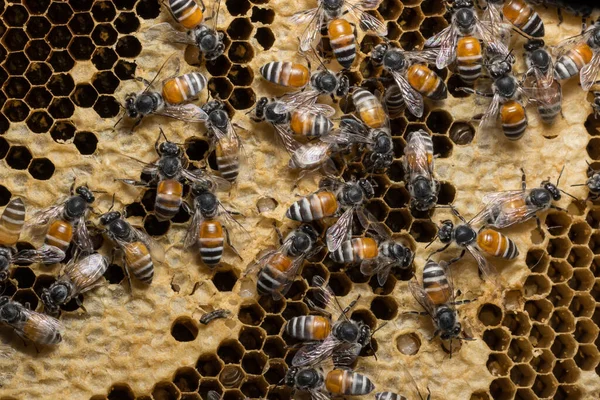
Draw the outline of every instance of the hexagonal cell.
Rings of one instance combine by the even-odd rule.
[[[172,382],[164,381],[156,384],[152,391],[152,397],[156,400],[160,399],[161,400],[179,400],[180,393],[176,386]]]
[[[50,179],[53,175],[55,171],[55,167],[51,160],[44,158],[36,158],[32,160],[32,161],[28,169],[29,172],[34,179],[39,180],[46,180]]]
[[[110,71],[105,71],[96,73],[92,79],[92,84],[100,94],[112,94],[117,88],[120,82],[118,78]]]
[[[537,348],[545,348],[549,347],[552,343],[555,337],[555,333],[549,326],[544,324],[534,323],[529,334],[529,340],[532,345]]]
[[[238,278],[235,272],[230,270],[220,271],[215,273],[212,279],[213,283],[218,290],[224,292],[228,292],[232,290]]]
[[[265,330],[268,335],[278,335],[281,331],[281,329],[285,321],[281,316],[277,315],[267,315],[263,320],[262,324],[259,326]]]
[[[214,77],[219,76],[226,76],[230,69],[232,64],[224,54],[216,59],[206,62],[206,68],[209,73]]]
[[[240,330],[238,338],[243,347],[247,350],[257,350],[261,348],[265,339],[265,334],[263,330],[259,328],[255,327],[243,326]]]
[[[549,325],[552,327],[554,331],[558,333],[567,332],[572,332],[575,328],[575,323],[574,318],[570,311],[564,308],[558,308],[554,310],[554,311],[549,321]]]
[[[217,350],[217,354],[222,361],[226,364],[236,364],[240,362],[244,353],[244,350],[241,344],[236,340],[224,340],[219,346]]]
[[[232,93],[229,99],[230,104],[237,110],[244,110],[248,109],[254,105],[256,101],[256,96],[254,92],[251,88],[235,88]]]
[[[538,398],[530,388],[517,388],[517,390],[515,396],[515,400],[537,400]]]
[[[575,362],[579,368],[585,371],[591,371],[595,369],[598,365],[600,360],[600,354],[596,346],[591,344],[584,344],[579,346],[577,353],[574,357]]]
[[[524,338],[513,338],[510,343],[507,354],[515,363],[527,362],[531,361],[533,349],[529,341]]]
[[[418,242],[424,243],[428,243],[432,241],[437,233],[437,227],[432,221],[428,220],[415,220],[412,225],[410,231],[410,235]]]
[[[555,400],[578,400],[583,399],[583,392],[580,386],[573,385],[560,385],[558,388],[556,393],[554,397]]]
[[[269,50],[273,45],[275,41],[275,37],[271,29],[267,27],[258,27],[254,36],[260,46],[265,50]]]
[[[377,296],[372,300],[370,308],[374,315],[379,319],[386,320],[390,320],[395,318],[397,314],[398,310],[398,305],[395,299],[391,296]]]
[[[489,391],[493,399],[502,400],[506,400],[513,399],[516,389],[512,382],[507,378],[498,378],[491,382]]]
[[[75,127],[69,122],[64,121],[60,121],[55,124],[51,130],[51,136],[56,142],[63,143],[70,140],[74,137],[75,133]]]
[[[14,267],[11,272],[11,278],[17,281],[17,287],[21,289],[24,288],[28,288],[32,287],[35,281],[36,277],[35,273],[31,269],[27,267]]]
[[[11,53],[8,55],[4,64],[4,67],[9,74],[14,75],[22,75],[29,65],[29,61],[23,52],[17,52],[15,53]]]
[[[520,336],[527,335],[531,328],[531,324],[528,316],[522,312],[514,311],[508,311],[505,316],[502,322],[503,326],[507,327],[511,333],[515,336]]]
[[[73,36],[69,29],[65,26],[54,26],[50,31],[46,37],[47,40],[52,47],[56,49],[66,48],[70,42]]]
[[[388,217],[385,222],[386,226],[393,232],[400,232],[406,229],[410,226],[412,221],[412,217],[409,211],[405,209],[400,210],[391,210],[388,215]],[[423,242],[427,242],[424,239]],[[411,231],[411,235],[413,234]]]
[[[24,98],[27,93],[31,87],[29,83],[25,78],[21,77],[11,77],[5,82],[4,91],[8,97],[21,99]]]
[[[548,300],[552,302],[555,307],[567,306],[570,302],[573,295],[572,290],[565,284],[559,284],[553,286],[551,291],[547,298]]]
[[[73,12],[71,8],[68,3],[58,2],[52,2],[48,10],[47,15],[51,22],[55,24],[64,24],[68,22],[69,18]]]
[[[88,84],[81,84],[77,85],[74,91],[71,95],[71,100],[78,106],[84,108],[88,108],[92,106],[98,98],[98,94],[93,86]]]
[[[234,88],[230,81],[226,78],[222,78],[216,77],[218,78],[211,78],[209,81],[207,86],[211,96],[216,98],[225,99],[229,98]]]
[[[243,324],[248,325],[252,325],[257,326],[261,324],[263,317],[264,319],[265,314],[262,308],[256,303],[252,303],[247,305],[241,306],[238,314],[238,318]]]
[[[105,279],[111,284],[120,284],[123,280],[125,276],[124,270],[121,266],[114,264],[110,264],[107,270],[104,275]]]
[[[242,368],[247,374],[254,375],[261,375],[265,366],[267,361],[267,357],[263,353],[255,351],[251,351],[246,353],[243,357],[241,363]]]
[[[202,399],[209,399],[208,394],[210,391],[214,391],[221,395],[223,391],[222,387],[216,379],[202,379],[199,388],[198,392]]]
[[[270,359],[277,358],[284,358],[286,354],[286,346],[284,341],[280,337],[274,336],[272,337],[268,337],[264,344],[263,351]]]
[[[288,301],[286,306],[282,313],[282,317],[286,320],[290,320],[291,318],[299,316],[308,314],[308,307],[304,303],[300,302],[294,302]]]
[[[133,58],[138,56],[141,52],[142,46],[138,39],[134,36],[128,35],[130,36],[124,36],[119,39],[116,46],[116,50],[117,54],[121,57],[128,58]]]
[[[271,385],[277,385],[284,379],[286,372],[286,367],[284,363],[278,362],[274,362],[270,360],[269,363],[269,369],[265,372],[264,377],[267,382]]]
[[[536,374],[532,367],[527,364],[517,364],[511,369],[510,374],[510,378],[513,383],[518,386],[523,387],[528,387],[532,385],[535,379]]]
[[[411,356],[417,354],[421,346],[421,340],[418,334],[413,332],[402,334],[396,338],[396,346],[399,351],[403,354]]]
[[[228,77],[232,84],[236,86],[247,86],[251,84],[254,78],[254,74],[251,68],[246,66],[237,65],[233,65],[229,73]]]
[[[55,72],[66,72],[70,71],[73,67],[75,63],[73,59],[66,50],[61,51],[53,51],[48,61],[52,66]]]
[[[540,374],[545,374],[551,372],[554,366],[556,360],[554,356],[549,349],[543,349],[543,350],[536,352],[534,357],[529,363],[536,372]]]
[[[499,325],[502,319],[503,314],[501,308],[494,304],[486,303],[480,309],[478,313],[478,318],[484,325],[489,326],[495,326]]]
[[[30,90],[25,99],[25,101],[30,107],[34,109],[39,108],[44,108],[48,106],[52,100],[52,96],[50,92],[43,87],[35,87]]]
[[[594,160],[598,160],[600,157],[600,138],[592,138],[588,143],[588,144],[586,148],[588,155]]]
[[[118,34],[111,24],[100,24],[96,25],[91,34],[92,39],[97,46],[108,46],[112,45],[116,43]]]
[[[251,6],[250,2],[247,0],[226,0],[225,4],[230,14],[234,16],[244,15],[250,10]]]
[[[573,244],[578,244],[582,245],[587,244],[590,238],[592,231],[590,227],[586,222],[580,221],[581,222],[576,222],[570,227],[568,235]]]
[[[248,40],[252,33],[253,26],[249,19],[245,18],[237,18],[232,21],[227,29],[227,33],[231,39],[236,40]]]
[[[598,326],[592,321],[588,319],[579,319],[576,324],[574,336],[575,340],[580,343],[592,343],[598,336]]]
[[[531,297],[536,296],[545,295],[549,293],[551,289],[551,283],[545,275],[537,274],[532,274],[527,277],[524,286],[524,293],[525,297]]]
[[[563,384],[564,383],[575,383],[579,378],[580,372],[578,368],[573,360],[560,360],[557,361],[553,370],[553,374],[559,383]]]
[[[74,112],[74,106],[70,99],[66,98],[55,98],[52,102],[48,109],[48,110],[52,116],[57,119],[61,119],[68,118],[72,116]]]
[[[329,285],[331,289],[332,289],[336,296],[340,297],[345,296],[351,291],[352,287],[352,283],[346,275],[341,273],[332,273],[329,280]]]
[[[449,136],[453,143],[457,145],[466,145],[472,142],[475,136],[476,130],[470,122],[458,121],[451,124],[449,131]]]
[[[421,47],[425,41],[423,37],[420,32],[416,31],[402,33],[399,42],[402,48],[408,51],[412,51],[417,49]]]
[[[130,62],[123,60],[119,60],[114,68],[114,71],[117,77],[121,80],[129,80],[135,78],[135,73],[137,66],[135,62]]]
[[[136,398],[130,386],[126,383],[115,383],[109,388],[107,396],[108,400],[132,400]]]
[[[135,32],[140,27],[140,23],[134,12],[121,12],[117,18],[114,22],[114,25],[118,32],[122,34],[129,34]]]
[[[6,205],[10,199],[11,194],[10,193],[5,187],[0,185],[0,205]],[[10,147],[9,143],[5,139],[0,137],[0,159],[3,159],[6,155],[7,154]],[[3,201],[6,200],[6,202]]]
[[[573,272],[573,268],[564,260],[552,260],[548,267],[547,275],[553,283],[561,283],[571,278]]]
[[[95,21],[100,22],[109,22],[113,20],[116,15],[116,11],[115,7],[112,2],[108,1],[100,1],[98,2],[94,2],[91,12],[93,17]]]
[[[21,170],[25,170],[29,165],[33,157],[27,147],[21,146],[12,146],[9,151],[6,157],[6,161],[9,166],[14,169]]]
[[[7,25],[11,26],[22,27],[28,19],[29,15],[27,11],[23,6],[19,5],[12,5],[7,7],[4,11],[3,17],[3,21],[7,23]]]
[[[307,282],[311,282],[315,276],[321,276],[325,281],[329,277],[329,273],[327,269],[321,264],[305,264],[302,270],[301,275]]]
[[[248,377],[246,381],[242,386],[241,391],[244,395],[250,398],[263,398],[267,395],[268,386],[263,377]]]
[[[545,323],[548,319],[552,311],[553,307],[552,303],[545,299],[538,300],[532,300],[526,302],[524,308],[526,312],[528,312],[530,318],[541,323]]]
[[[92,41],[87,37],[75,37],[70,43],[68,48],[71,55],[77,60],[88,60],[91,56],[94,51],[95,47]]]
[[[164,235],[167,233],[170,227],[170,221],[162,221],[158,219],[155,215],[148,215],[144,220],[144,228],[147,233],[151,236],[155,236],[156,237]]]
[[[270,24],[274,21],[275,15],[275,11],[269,8],[265,8],[253,6],[250,20],[254,23],[259,22],[265,24]]]
[[[234,63],[240,63],[242,64],[250,62],[254,57],[254,50],[249,42],[239,41],[234,41],[231,45],[228,52],[229,59]]]
[[[18,289],[11,299],[25,305],[29,304],[31,310],[36,310],[38,306],[39,302],[38,298],[35,293],[32,289]]]
[[[507,330],[503,328],[496,328],[494,329],[486,330],[483,334],[482,338],[491,350],[496,351],[505,351],[508,347],[510,336]]]
[[[181,342],[189,342],[195,340],[198,334],[198,326],[197,322],[189,317],[185,316],[180,317],[176,318],[171,327],[171,334],[176,341]]]
[[[546,249],[549,255],[556,258],[562,258],[566,257],[569,252],[571,245],[567,238],[555,238],[550,240]]]
[[[22,29],[14,28],[10,28],[5,34],[2,41],[6,47],[9,51],[15,51],[24,50],[25,47],[29,40],[27,34]]]
[[[223,369],[219,375],[219,382],[226,388],[237,388],[241,383],[244,377],[244,373],[240,367],[236,365],[226,365]]]
[[[552,353],[558,358],[563,359],[568,358],[572,358],[575,353],[577,349],[577,344],[574,339],[572,335],[567,333],[557,335],[551,348]]]
[[[105,118],[109,118],[116,117],[119,113],[121,109],[120,105],[114,97],[110,96],[100,96],[96,102],[93,107],[96,112],[100,117]]]
[[[199,386],[200,377],[197,371],[190,367],[182,367],[177,370],[173,378],[173,382],[181,392],[192,392],[198,390]]]
[[[593,287],[594,283],[594,276],[589,269],[575,269],[573,272],[573,277],[569,280],[568,284],[571,289],[578,291],[589,291]]]
[[[195,368],[202,376],[207,377],[216,377],[220,372],[223,366],[222,362],[217,357],[214,353],[208,353],[200,356],[196,364]]]
[[[145,19],[153,19],[158,17],[160,13],[161,8],[160,6],[160,2],[155,0],[141,0],[137,3],[136,10],[136,14]]]
[[[577,317],[591,317],[594,311],[595,307],[595,302],[593,298],[588,294],[578,294],[573,297],[569,306],[569,310]]]
[[[535,380],[532,388],[535,394],[541,398],[551,398],[554,394],[558,385],[555,378],[550,374],[545,375],[538,375]]]

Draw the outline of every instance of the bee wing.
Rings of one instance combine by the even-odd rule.
[[[591,36],[594,30],[593,26],[581,34],[570,37],[563,40],[554,46],[550,46],[550,49],[553,55],[555,55],[557,58],[563,55],[576,45],[583,42],[587,42]]]
[[[482,118],[480,122],[480,126],[485,127],[492,125],[497,117],[499,111],[500,105],[500,94],[495,93],[490,104],[487,109]]]
[[[396,71],[392,71],[392,75],[400,90],[407,107],[412,114],[417,117],[422,117],[424,109],[424,104],[422,95],[412,88],[404,76],[400,73]]]
[[[508,46],[510,39],[511,25],[505,22],[504,21],[502,13],[500,9],[500,5],[488,3],[486,9],[483,11],[480,23],[489,30],[494,38],[499,38],[505,46]]]
[[[329,286],[325,284],[324,280],[321,276],[315,275],[312,280],[311,286],[317,289],[313,295],[314,299],[318,302],[318,305],[313,302],[312,305],[317,311],[320,311],[330,316],[330,317],[338,313],[340,309],[336,308],[335,295]]]
[[[470,254],[474,257],[478,264],[479,269],[484,277],[485,280],[488,281],[495,282],[498,274],[494,266],[487,262],[487,261],[478,248],[472,245],[467,245],[466,247]]]
[[[330,396],[323,392],[319,389],[313,389],[309,391],[312,400],[330,400],[331,398]]]
[[[143,243],[144,243],[150,252],[151,255],[154,262],[163,263],[165,258],[164,249],[157,242],[146,233],[137,228],[131,226],[132,231],[135,236]]]
[[[98,281],[105,273],[108,267],[108,260],[100,254],[95,253],[74,262],[69,262],[65,267],[65,273],[75,285],[78,293],[83,293],[95,287]]]
[[[409,289],[413,296],[422,307],[433,317],[435,309],[434,303],[431,300],[429,296],[422,286],[418,282],[414,281],[410,281],[408,285]]]
[[[79,249],[86,253],[92,253],[94,249],[93,248],[93,244],[86,225],[86,220],[84,215],[77,220],[75,230],[73,238],[75,243]]]
[[[273,126],[286,151],[292,155],[302,146],[294,137],[292,132],[290,130],[288,125],[278,124],[274,124]]]
[[[489,25],[481,22],[476,16],[476,32],[481,39],[486,43],[489,50],[490,51],[496,54],[503,55],[508,55],[510,52],[507,46],[504,42],[506,39],[506,35],[503,35],[502,32],[497,29],[490,29]]]
[[[225,179],[219,176],[209,173],[203,169],[200,168],[192,170],[183,169],[181,172],[184,177],[189,181],[193,183],[198,182],[203,182],[210,181],[215,189],[215,190],[220,191],[228,191],[231,187],[231,183]]]
[[[210,400],[219,400],[221,399],[221,395],[217,392],[213,390],[212,390],[207,393],[207,399]]]
[[[359,355],[362,347],[359,343],[342,343],[336,350],[332,355],[332,359],[335,367],[350,367],[354,362]]]
[[[48,224],[52,221],[56,219],[61,216],[64,210],[66,202],[62,201],[59,205],[50,207],[39,211],[34,214],[33,217],[26,221],[23,227],[34,236],[44,235]]]
[[[299,108],[308,107],[314,105],[319,95],[319,92],[313,89],[307,89],[303,91],[298,91],[293,93],[284,95],[281,98],[274,107],[274,113],[280,114],[287,113]]]
[[[61,322],[54,317],[21,307],[20,312],[26,317],[12,326],[23,336],[33,341],[37,339],[44,338],[55,332],[61,333],[64,329],[64,327]],[[27,333],[23,330],[27,325]]]
[[[500,229],[508,227],[517,223],[523,222],[535,216],[539,208],[530,204],[523,200],[528,195],[529,191],[506,191],[488,194],[483,197],[483,202],[486,204],[485,211],[488,217],[494,217],[494,221],[490,225]],[[507,204],[511,206],[506,207]]]
[[[332,134],[325,135],[319,139],[324,142],[335,144],[343,146],[349,146],[353,144],[373,144],[373,140],[368,135],[364,135],[360,133],[353,133],[345,129],[335,130]]]
[[[317,141],[298,146],[295,151],[291,152],[291,159],[295,167],[302,169],[310,169],[315,168],[323,164],[330,157],[334,144],[321,141]]]
[[[349,207],[338,219],[335,224],[331,226],[327,229],[326,236],[326,241],[328,249],[331,253],[339,248],[343,241],[348,240],[351,235],[352,231],[352,223],[354,211],[355,207]]]
[[[177,105],[167,105],[162,109],[156,112],[156,114],[184,121],[193,123],[200,122],[204,122],[208,120],[208,114],[200,107],[194,104],[188,103],[187,104]]]
[[[176,29],[168,22],[164,22],[162,23],[156,24],[146,30],[142,35],[148,42],[152,42],[158,40],[162,42],[169,43],[175,43],[189,45],[196,45],[195,41],[186,32],[182,32]]]
[[[321,2],[319,2],[319,6],[315,8],[295,13],[295,14],[290,17],[290,22],[295,25],[305,24],[307,20],[309,22],[300,37],[300,50],[305,52],[309,50],[312,44],[315,40],[320,31],[323,21],[323,10]]]
[[[456,34],[452,32],[454,29],[452,25],[449,25],[441,31],[426,40],[423,47],[441,47],[443,42],[450,40],[450,36]]]
[[[440,32],[427,40],[424,45],[424,47],[440,47],[436,62],[436,66],[438,69],[442,69],[453,62],[456,56],[456,47],[458,39],[458,35],[456,29],[452,24]]]
[[[435,64],[440,51],[441,50],[437,49],[428,49],[412,51],[407,51],[403,53],[409,60],[413,62],[417,62],[429,64]]]
[[[336,112],[334,108],[326,104],[319,103],[307,104],[296,110],[299,111],[309,113],[317,115],[323,115],[327,117],[332,117]]]
[[[310,366],[314,366],[319,364],[331,357],[338,348],[343,343],[330,334],[325,340],[321,342],[311,343],[304,346],[297,352],[292,360],[292,365],[296,367]]]
[[[380,1],[364,0],[356,3],[346,0],[345,3],[346,8],[351,15],[359,22],[359,26],[366,32],[371,32],[379,36],[386,36],[388,32],[387,27],[385,24],[372,15],[366,12],[364,7],[369,5],[369,8],[376,3],[380,3]]]
[[[552,106],[562,98],[562,89],[560,84],[558,81],[552,80],[548,86],[542,81],[537,78],[535,83],[527,85],[528,81],[526,80],[525,84],[521,88],[521,89],[529,101],[536,104],[548,107]]]
[[[423,176],[432,177],[433,164],[428,161],[433,156],[427,152],[427,147],[422,135],[415,133],[410,135],[410,137],[404,151],[404,169],[409,172],[410,177],[417,176]]]
[[[273,295],[276,296],[276,295],[283,296],[287,293],[291,286],[294,280],[298,273],[298,269],[302,266],[305,258],[304,256],[299,256],[293,259],[291,267],[283,274],[286,276],[286,284],[282,288],[279,293],[273,291]]]
[[[175,54],[177,53],[172,53],[165,61],[161,66],[153,78],[146,87],[143,92],[145,93],[150,90],[155,90],[160,91],[160,88],[156,88],[158,83],[162,83],[166,80],[175,76],[179,73],[180,67],[180,60]]]
[[[28,249],[19,251],[15,255],[11,257],[11,262],[14,263],[26,262],[31,263],[35,263],[52,264],[57,263],[61,261],[65,258],[65,253],[57,247],[49,245],[45,245],[38,249]]]
[[[189,248],[197,244],[198,239],[199,235],[199,227],[203,220],[202,214],[197,207],[194,211],[193,215],[188,227],[184,241],[184,248]]]
[[[595,49],[591,61],[582,68],[580,72],[580,82],[583,89],[587,91],[593,86],[596,81],[597,76],[600,69],[600,53]]]

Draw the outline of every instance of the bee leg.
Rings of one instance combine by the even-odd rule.
[[[125,265],[123,269],[124,269],[126,277],[127,277],[129,289],[129,293],[132,294],[133,290],[131,276],[130,278],[130,273],[128,267]]]
[[[144,85],[149,86],[151,85],[151,82],[146,79],[142,77],[135,77],[134,79],[140,82],[144,83]]]
[[[136,120],[136,121],[132,127],[130,131],[130,134],[134,134],[133,133],[136,128],[141,122],[143,118],[144,117],[140,117],[140,118]]]
[[[561,8],[559,7],[557,7],[557,14],[559,22],[558,22],[557,26],[559,26],[564,22],[564,18],[562,14]]]
[[[284,241],[284,238],[281,232],[277,226],[276,226],[275,222],[273,222],[274,226],[274,228],[278,236],[279,241],[280,245],[283,245]]]
[[[521,186],[523,191],[527,190],[526,189],[526,174],[523,168],[520,168],[522,174],[521,179]]]
[[[138,181],[130,179],[120,179],[118,178],[114,180],[116,181],[120,181],[126,184],[136,186],[147,187],[149,186],[148,182]]]
[[[466,252],[466,248],[465,250],[464,248],[459,256],[452,259],[447,263],[447,266],[449,266],[454,263],[458,261],[463,258]]]
[[[450,245],[452,243],[449,243],[444,246],[443,247],[436,250],[431,253],[430,254],[427,258],[428,261],[434,254],[442,252],[447,249]]]

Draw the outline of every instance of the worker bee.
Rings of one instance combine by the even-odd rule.
[[[600,172],[594,170],[587,160],[588,167],[587,174],[588,178],[585,184],[577,184],[571,185],[572,187],[583,186],[587,186],[589,192],[588,199],[594,201],[596,201],[600,196]]]
[[[108,268],[108,260],[103,256],[97,253],[85,256],[73,258],[67,263],[61,276],[48,288],[44,288],[41,297],[44,304],[45,311],[54,314],[58,313],[60,306],[66,304],[72,299],[76,299],[78,305],[82,306],[78,298],[79,295],[84,293],[93,289],[101,284],[100,280]]]
[[[412,391],[412,395],[416,394],[420,400],[431,400],[431,393],[428,386],[427,389],[428,394],[425,398],[422,394],[416,382],[413,377],[405,366],[402,366],[408,379],[412,388],[413,389],[408,392]],[[375,394],[375,400],[408,400],[417,397],[405,397],[404,395],[398,394],[391,392],[380,392]]]
[[[424,47],[440,47],[436,60],[436,65],[439,70],[456,61],[459,66],[458,71],[466,82],[473,82],[481,73],[481,47],[478,40],[483,40],[484,45],[491,51],[497,54],[508,55],[509,51],[505,43],[503,35],[499,34],[493,24],[485,23],[479,20],[472,0],[456,0],[451,8],[452,14],[451,24],[442,31],[426,40]]]
[[[537,106],[538,112],[543,122],[551,124],[562,110],[562,89],[560,84],[554,77],[554,68],[552,58],[550,54],[545,48],[545,44],[543,40],[539,39],[531,39],[524,45],[525,53],[525,58],[528,68],[525,80],[523,84],[523,88],[528,98],[532,100]]]
[[[392,163],[394,146],[388,119],[380,128],[371,128],[368,124],[353,117],[344,117],[340,122],[340,130],[345,138],[352,138],[352,141],[359,144],[365,155],[363,161],[366,168],[372,172],[384,172]]]
[[[333,369],[325,375],[321,368],[309,367],[305,368],[291,367],[287,372],[284,380],[286,385],[296,390],[305,391],[309,392],[312,400],[326,400],[330,398],[327,392],[334,396],[345,395],[364,395],[370,393],[376,388],[369,378],[364,375],[357,373],[347,369]]]
[[[382,0],[318,0],[318,7],[296,13],[290,19],[293,24],[301,25],[309,21],[300,38],[300,50],[305,52],[310,49],[325,23],[326,24],[331,46],[336,59],[343,68],[350,68],[356,59],[356,38],[352,24],[341,17],[348,12],[359,22],[359,26],[366,32],[375,34],[383,37],[387,35],[387,28],[385,24],[366,12],[367,9],[373,9],[379,6]]]
[[[87,226],[87,220],[94,201],[95,197],[91,190],[85,185],[76,187],[74,182],[70,189],[71,196],[55,205],[43,210],[37,212],[32,218],[27,221],[25,225],[33,237],[39,237],[45,234],[44,245],[54,246],[63,252],[66,253],[72,241],[78,250],[88,253],[93,252],[93,244]]]
[[[0,298],[0,322],[5,324],[13,328],[19,337],[30,340],[35,344],[48,345],[56,345],[62,341],[61,331],[64,329],[60,321],[50,316],[36,312],[17,302],[11,300],[5,295]]]
[[[423,96],[436,100],[444,100],[447,96],[447,88],[443,80],[433,71],[426,64],[434,61],[437,54],[437,50],[411,51],[405,51],[395,48],[390,48],[387,44],[383,43],[376,46],[371,53],[371,60],[376,65],[382,65],[385,70],[390,73],[402,93],[404,102],[409,111],[414,115],[418,117],[422,117],[424,109]]]
[[[564,40],[557,45],[553,50],[557,58],[555,65],[555,77],[560,80],[571,78],[579,73],[581,86],[585,91],[589,90],[596,80],[600,67],[600,21],[596,21],[595,24],[590,27],[581,34]]]
[[[207,80],[203,75],[197,72],[193,72],[178,76],[179,72],[179,59],[171,55],[160,68],[151,82],[140,78],[146,85],[145,89],[138,93],[130,93],[125,97],[124,116],[136,120],[131,130],[132,131],[139,125],[144,117],[153,114],[174,118],[189,122],[204,122],[206,115],[200,107],[188,102],[196,98],[207,85]],[[159,90],[154,86],[159,83],[163,85]],[[122,116],[115,125],[120,123]]]
[[[312,226],[308,225],[303,225],[290,233],[284,240],[280,236],[281,246],[276,250],[268,252],[263,256],[250,268],[247,273],[254,271],[256,267],[260,268],[257,278],[257,289],[260,294],[269,294],[276,300],[280,299],[286,294],[290,287],[305,259],[315,254],[322,248],[317,245],[318,234]]]
[[[432,260],[428,260],[424,267],[422,277],[422,285],[415,279],[409,282],[409,290],[420,305],[425,309],[427,314],[432,318],[435,328],[434,337],[440,336],[441,340],[450,340],[454,339],[469,340],[471,339],[461,336],[462,326],[459,320],[455,305],[466,303],[470,301],[464,301],[458,302],[454,301],[454,291],[451,279],[447,276],[448,268],[447,262],[442,261],[439,264]]]
[[[410,203],[410,207],[418,211],[428,211],[436,205],[440,188],[439,182],[434,177],[434,166],[433,143],[431,137],[424,130],[412,131],[407,138],[407,145],[404,151],[403,167],[407,178],[407,187],[411,196]]]
[[[352,97],[353,103],[360,118],[370,129],[389,128],[389,123],[387,113],[378,97],[363,88],[356,88],[352,93]]]
[[[206,60],[214,60],[223,54],[225,47],[223,42],[224,34],[216,30],[216,24],[218,20],[220,8],[220,0],[216,0],[213,4],[212,16],[210,18],[213,22],[211,26],[205,23],[208,20],[204,18],[205,7],[202,0],[200,0],[200,5],[194,0],[169,0],[167,7],[174,18],[182,26],[188,31],[182,32],[176,29],[168,22],[160,23],[149,28],[145,33],[147,40],[160,39],[164,42],[171,43],[177,43],[196,46]]]
[[[448,265],[460,260],[465,254],[467,250],[477,262],[480,270],[485,279],[495,282],[497,275],[496,269],[484,258],[483,253],[507,260],[514,260],[519,254],[517,246],[510,238],[503,234],[486,226],[482,227],[478,231],[473,228],[473,223],[474,219],[467,221],[462,217],[454,207],[451,207],[452,213],[461,220],[462,224],[455,226],[451,220],[443,220],[437,235],[440,241],[444,246],[431,254],[433,254],[444,251],[454,242],[462,249],[460,256],[449,261]]]
[[[210,267],[215,267],[220,264],[223,253],[224,245],[225,241],[238,257],[241,259],[241,257],[231,242],[231,234],[227,227],[231,227],[237,225],[241,227],[238,222],[233,219],[231,215],[232,212],[225,209],[218,199],[214,192],[218,188],[213,177],[202,182],[197,182],[192,186],[193,206],[185,205],[189,213],[193,215],[183,244],[187,248],[197,245],[203,262]],[[220,223],[220,218],[225,224]]]
[[[152,282],[154,274],[154,264],[160,262],[164,261],[164,251],[149,236],[126,221],[121,213],[117,211],[110,211],[100,216],[100,223],[104,228],[104,234],[113,241],[117,248],[123,252],[126,266],[125,271],[130,282],[130,273],[134,275],[137,279],[147,284]]]
[[[487,6],[485,13],[489,16],[483,20],[498,24],[505,20],[509,21],[512,25],[531,37],[538,38],[543,37],[545,33],[544,24],[540,16],[534,9],[523,0],[487,0]]]

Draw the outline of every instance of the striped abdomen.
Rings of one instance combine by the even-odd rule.
[[[232,183],[236,181],[239,173],[239,150],[240,152],[238,137],[231,135],[220,139],[217,143],[215,149],[216,163],[221,176],[228,181]]]
[[[527,116],[524,108],[518,101],[511,100],[501,105],[500,112],[503,131],[507,139],[512,140],[518,140],[523,136],[528,124]]]
[[[163,86],[162,93],[163,98],[166,103],[173,105],[181,104],[189,100],[196,98],[199,94],[207,85],[207,80],[202,74],[195,72],[186,74],[170,79],[165,82]]]
[[[518,28],[527,34],[533,37],[543,37],[545,33],[544,24],[538,13],[534,11],[532,7],[527,4],[522,0],[508,0],[503,7],[503,14],[505,18]]]
[[[387,108],[390,117],[393,118],[400,116],[404,110],[405,106],[404,98],[400,89],[397,85],[392,85],[388,87],[385,96],[385,104]]]
[[[364,375],[348,370],[334,369],[328,373],[325,379],[325,385],[327,390],[334,395],[364,395],[374,391],[374,384]]]
[[[538,104],[537,109],[541,119],[544,123],[551,124],[562,110],[562,92],[560,84],[556,81],[553,81],[549,88],[536,88],[537,96],[535,96]]]
[[[19,238],[24,223],[26,210],[23,202],[19,197],[10,201],[7,205],[0,219],[0,245],[11,246],[15,245]]]
[[[46,234],[45,240],[45,244],[57,247],[64,252],[66,252],[69,246],[73,236],[73,226],[68,222],[60,219],[54,221],[49,227]]]
[[[154,272],[154,265],[149,250],[143,242],[134,242],[132,243],[128,243],[123,246],[126,261],[129,271],[139,280],[148,284],[152,283]]]
[[[423,270],[423,287],[426,292],[433,303],[433,304],[438,305],[446,304],[450,299],[452,295],[450,286],[447,277],[445,269],[443,268],[437,263],[431,260],[428,260]]]
[[[350,68],[354,62],[356,57],[356,48],[354,32],[352,25],[343,18],[331,20],[328,26],[328,35],[330,40],[330,44],[334,54],[339,64],[344,68]]]
[[[203,11],[194,0],[169,0],[169,8],[175,19],[184,27],[189,30],[191,30],[200,24],[203,19]]]
[[[471,36],[465,36],[458,40],[456,53],[457,59],[457,68],[459,76],[467,83],[472,83],[480,77],[482,73],[482,49],[479,40]]]
[[[578,44],[558,59],[555,65],[555,74],[558,79],[567,79],[578,74],[581,69],[586,65],[591,62],[594,52],[587,43],[583,42]]]
[[[199,227],[198,241],[200,254],[203,262],[209,266],[213,266],[219,264],[223,253],[224,241],[224,234],[222,226],[220,222],[215,220],[208,220],[202,222]]]
[[[259,293],[264,294],[276,292],[280,290],[288,281],[289,279],[286,273],[292,266],[292,259],[281,253],[276,253],[271,256],[259,273],[257,279],[257,289]]]
[[[310,79],[310,72],[304,65],[291,62],[271,62],[262,66],[259,71],[263,78],[270,82],[280,85],[293,88],[301,88],[307,85]]]
[[[329,118],[321,114],[315,114],[301,109],[291,112],[290,127],[294,134],[310,137],[320,137],[329,133],[333,128],[333,123]]]
[[[444,82],[439,76],[425,65],[418,64],[414,64],[409,67],[406,76],[409,83],[413,88],[424,96],[428,97],[434,100],[441,100],[447,98],[447,88]]]
[[[376,393],[375,398],[377,400],[408,400],[408,398],[402,395],[391,392],[383,392],[379,393]]]
[[[509,260],[516,258],[519,254],[516,244],[509,238],[501,233],[492,229],[486,229],[488,228],[482,230],[478,233],[477,240],[478,247],[485,253],[498,257]]]
[[[357,237],[343,242],[334,252],[330,253],[331,259],[339,263],[349,264],[360,261],[374,258],[378,256],[378,244],[374,239],[367,237]]]
[[[386,126],[387,116],[385,111],[380,101],[373,94],[366,90],[361,88],[359,88],[353,91],[352,97],[355,107],[362,121],[368,126],[373,129],[381,128]],[[402,104],[402,106],[404,103],[403,99],[400,93]]]
[[[310,315],[308,316],[301,316],[290,319],[287,323],[285,330],[288,335],[299,340],[323,340],[327,338],[331,332],[331,324],[329,318],[322,316]]]
[[[405,162],[411,171],[420,168],[417,166],[422,165],[422,160],[417,159],[418,156],[425,154],[427,158],[426,163],[431,167],[434,159],[433,144],[431,137],[425,131],[420,130],[416,131],[413,131],[407,139],[407,145],[405,155]],[[414,151],[418,146],[423,146],[424,148],[418,151]]]
[[[59,343],[63,340],[59,329],[61,325],[59,321],[50,316],[33,311],[29,311],[27,314],[27,319],[24,323],[22,330],[23,334],[30,340],[38,344],[45,345],[54,345]]]
[[[293,203],[287,211],[286,213],[286,217],[296,221],[309,222],[327,217],[333,216],[336,212],[338,208],[338,202],[334,193],[327,191],[321,191],[302,198]]]
[[[183,186],[179,181],[173,180],[163,180],[159,182],[157,189],[155,203],[155,208],[154,208],[157,219],[162,221],[171,219],[177,214],[182,203]]]

